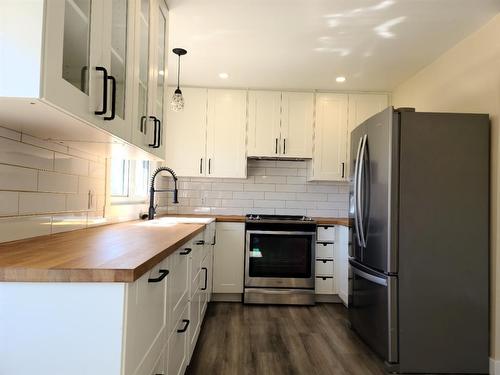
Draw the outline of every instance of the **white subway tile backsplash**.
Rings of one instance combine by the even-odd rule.
[[[250,192],[244,191],[246,192],[234,192],[233,194],[233,198],[236,199],[264,199],[265,193],[263,192]]]
[[[37,171],[33,169],[26,168],[0,164],[0,190],[32,191],[37,191]]]
[[[248,207],[253,207],[253,200],[249,199],[233,199],[229,200],[224,198],[221,202],[221,206],[223,207],[227,207],[231,208],[235,207],[239,207],[243,208]]]
[[[285,206],[286,201],[282,200],[255,200],[254,203],[254,207],[269,208],[284,208]]]
[[[4,138],[0,138],[0,163],[27,167],[35,169],[52,170],[54,165],[54,152],[41,148],[9,139]]]
[[[248,179],[232,179],[184,178],[180,179],[180,197],[190,197],[189,206],[167,207],[166,212],[187,213],[234,214],[239,215],[248,213],[257,214],[283,214],[306,215],[313,212],[317,216],[330,216],[347,215],[348,194],[339,190],[345,191],[347,184],[336,182],[308,182],[306,178],[307,161],[248,160]],[[212,185],[208,189],[201,185],[207,183]],[[161,200],[161,204],[168,203]]]
[[[95,162],[90,160],[89,165],[89,174],[88,172],[89,177],[92,177],[100,179],[104,179],[105,177],[106,172],[106,168],[104,163]]]
[[[87,160],[60,153],[55,153],[54,168],[55,171],[65,173],[74,174],[82,176],[88,176],[89,172],[89,161]]]
[[[0,191],[0,216],[10,216],[18,214],[19,200],[19,192]]]
[[[68,152],[68,147],[60,144],[58,143],[46,141],[38,138],[33,137],[27,134],[22,133],[21,138],[21,142],[35,146],[47,149],[53,151],[61,152],[66,153]]]
[[[43,192],[73,193],[77,193],[78,189],[78,176],[58,173],[54,172],[40,171],[38,173],[38,191]]]
[[[89,209],[89,196],[88,191],[87,193],[72,194],[66,195],[66,207],[67,211],[82,211],[91,209],[95,209],[95,205],[96,201],[90,202],[93,203]]]
[[[340,214],[338,210],[332,210],[312,209],[308,209],[306,213],[308,215],[306,216],[315,217],[346,217],[346,215],[342,216]]]
[[[43,235],[47,235],[51,233],[51,216],[28,216],[26,217],[12,217],[0,219],[0,242],[4,242],[17,240],[32,237]]]
[[[19,214],[23,215],[30,214],[37,214],[61,212],[66,211],[66,197],[64,194],[46,193],[27,193],[21,192],[19,198]]]

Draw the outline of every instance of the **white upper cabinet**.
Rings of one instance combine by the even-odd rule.
[[[248,91],[248,119],[247,142],[247,153],[249,157],[263,157],[278,156],[280,148],[281,92],[265,91]]]
[[[167,76],[166,63],[168,47],[168,10],[164,0],[132,0],[137,2],[136,9],[136,33],[135,48],[137,52],[135,58],[134,86],[136,91],[135,95],[134,112],[132,127],[133,142],[145,150],[154,154],[161,158],[165,158],[165,134],[166,108],[168,104],[166,81]]]
[[[0,1],[0,34],[6,42],[1,44],[0,52],[3,57],[0,67],[0,122],[10,128],[42,138],[63,142],[90,152],[108,155],[121,148],[112,147],[117,143],[126,145],[125,152],[138,152],[143,157],[154,159],[164,158],[162,126],[164,110],[168,25],[168,10],[164,0],[43,0],[37,1]],[[125,142],[135,144],[153,155],[148,155]]]
[[[341,181],[345,179],[346,171],[347,145],[347,122],[348,96],[344,94],[321,93],[316,95],[316,115],[314,145],[314,152],[312,164],[312,173],[311,180],[334,180]]]
[[[245,148],[246,126],[246,114],[247,92],[243,90],[216,90],[208,89],[207,137],[207,176],[216,177],[225,177],[246,178],[246,152]]]
[[[166,164],[174,170],[180,176],[196,177],[205,176],[207,171],[206,142],[207,104],[207,89],[193,88],[183,88],[182,90],[185,101],[185,107],[183,111],[176,112],[168,108],[165,131],[166,135]],[[168,89],[168,97],[171,97],[175,91],[174,87]]]
[[[280,153],[282,156],[296,158],[312,158],[312,140],[314,108],[314,94],[310,93],[288,92],[282,92],[282,104]]]
[[[275,157],[312,158],[312,134],[314,110],[314,93],[259,91],[249,91],[247,143],[248,157]]]
[[[350,94],[349,97],[348,120],[347,152],[347,155],[350,155],[350,133],[360,124],[372,116],[386,108],[389,104],[387,94]],[[348,159],[347,161],[346,172],[346,176],[349,177],[350,173],[350,164]]]

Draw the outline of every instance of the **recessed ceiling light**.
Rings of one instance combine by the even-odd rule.
[[[343,76],[340,76],[336,77],[336,82],[341,83],[345,82],[346,80],[347,79]]]
[[[219,77],[222,79],[226,79],[229,78],[229,74],[227,73],[219,73]]]

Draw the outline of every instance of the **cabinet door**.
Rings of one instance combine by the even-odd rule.
[[[168,261],[163,261],[145,274],[135,282],[127,284],[127,299],[125,335],[126,333],[125,348],[125,369],[124,374],[134,374],[139,370],[143,371],[145,367],[150,368],[146,364],[156,358],[148,358],[152,353],[151,348],[163,348],[163,342],[158,341],[164,337],[158,334],[165,328],[165,293],[168,287],[169,279],[170,275],[159,281],[155,281],[161,274],[160,270],[169,269]]]
[[[170,268],[169,280],[167,294],[168,299],[167,304],[167,308],[169,311],[170,327],[173,322],[177,321],[184,307],[188,303],[189,295],[189,251],[192,251],[191,242],[188,242],[182,246],[175,252],[169,256]]]
[[[149,144],[153,144],[154,130],[154,121],[150,118],[152,105],[149,100],[153,95],[153,73],[151,67],[153,63],[152,54],[153,49],[152,40],[152,16],[151,16],[153,5],[151,0],[134,0],[136,5],[135,18],[135,34],[134,45],[135,49],[134,64],[134,88],[133,92],[134,100],[134,112],[132,120],[132,142],[136,145],[148,151],[150,150]]]
[[[281,156],[300,158],[312,158],[312,153],[313,116],[314,112],[314,93],[282,92],[282,99],[281,136]]]
[[[334,265],[335,271],[334,269],[336,292],[345,305],[348,306],[348,286],[349,282],[348,267],[348,228],[344,226],[336,226],[335,231],[334,258],[335,258]]]
[[[248,119],[247,142],[247,150],[248,156],[265,157],[273,157],[278,156],[281,148],[280,139],[281,92],[265,91],[248,91]]]
[[[188,360],[187,351],[187,347],[190,322],[189,317],[189,308],[186,303],[183,310],[173,325],[173,329],[168,340],[167,350],[168,350],[165,369],[165,373],[169,375],[183,375],[186,369]]]
[[[213,293],[243,293],[244,265],[244,224],[240,223],[217,223],[216,236],[216,244],[214,249],[213,282]]]
[[[110,76],[109,82],[108,101],[110,108],[108,115],[104,117],[103,128],[122,139],[131,141],[132,131],[133,97],[131,94],[133,89],[133,79],[131,79],[133,72],[133,45],[135,0],[113,0],[104,2],[104,24],[102,38],[102,54],[103,66],[105,66]]]
[[[246,104],[247,96],[246,91],[240,90],[212,90],[208,89],[208,105],[207,148],[207,155],[208,159],[207,172],[207,176],[215,177],[242,178],[246,178],[246,156],[245,145],[246,123]]]
[[[312,165],[312,180],[326,180],[341,181],[345,179],[346,174],[347,142],[347,129],[348,99],[347,95],[339,94],[325,94],[316,94],[316,115],[314,145],[314,153]]]
[[[207,171],[206,148],[207,95],[207,89],[191,88],[183,88],[182,90],[185,101],[185,107],[183,111],[175,112],[168,108],[165,131],[166,135],[166,164],[174,170],[178,176],[193,177],[205,176]],[[169,88],[168,93],[169,98],[173,95],[175,88]]]
[[[103,110],[103,85],[109,85],[102,72],[95,69],[103,64],[101,55],[103,18],[103,2],[98,0],[52,0],[45,2],[46,8],[44,48],[43,98],[65,110],[77,117],[99,126],[103,125],[102,115],[96,115],[94,111]]]
[[[153,40],[154,56],[152,71],[154,82],[153,98],[151,100],[152,105],[151,110],[152,115],[157,119],[157,123],[153,127],[153,132],[157,132],[153,137],[153,145],[156,139],[156,145],[150,147],[150,151],[159,157],[165,159],[164,125],[166,116],[167,98],[167,90],[166,81],[167,71],[166,66],[168,46],[168,9],[164,0],[155,0],[156,9],[153,13],[154,29],[154,36]]]
[[[347,155],[350,155],[350,133],[360,124],[370,117],[383,110],[388,106],[388,96],[385,94],[349,94],[348,125],[347,148]],[[347,160],[347,164],[346,171],[348,177],[350,173],[350,169],[349,160]]]

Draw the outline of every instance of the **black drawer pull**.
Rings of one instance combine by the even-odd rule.
[[[95,71],[99,71],[103,72],[103,79],[102,100],[102,110],[98,110],[94,111],[95,115],[105,115],[107,112],[107,107],[108,93],[107,89],[108,85],[108,73],[106,68],[105,67],[97,66]]]
[[[190,322],[190,320],[184,319],[181,321],[186,324],[185,325],[182,329],[178,329],[177,332],[178,333],[182,333],[186,332]]]
[[[159,270],[160,276],[156,278],[148,278],[148,282],[153,283],[160,282],[169,274],[169,270],[163,269],[161,269]]]
[[[319,276],[318,276],[315,278],[322,279],[324,281],[326,281],[328,279],[333,279],[333,277]]]
[[[192,249],[190,248],[185,248],[184,251],[180,252],[180,255],[187,255],[191,253]]]
[[[205,241],[203,240],[198,240],[200,241],[197,241],[196,240],[195,245],[204,245],[205,243]]]
[[[116,111],[116,79],[112,75],[108,75],[108,80],[111,80],[112,86],[112,92],[111,99],[112,97],[111,108],[111,116],[107,116],[103,119],[107,121],[113,120],[115,119]]]
[[[205,274],[204,287],[200,289],[202,290],[207,290],[208,284],[208,269],[205,267],[200,268],[205,271]]]

